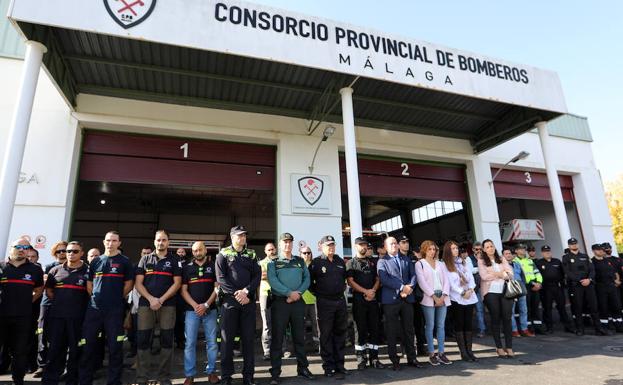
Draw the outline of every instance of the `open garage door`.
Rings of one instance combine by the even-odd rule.
[[[71,234],[72,238],[81,240],[89,247],[100,247],[104,233],[112,228],[120,231],[126,256],[136,259],[143,246],[152,244],[154,231],[162,227],[174,235],[179,242],[195,239],[224,244],[230,227],[235,224],[244,224],[249,230],[250,245],[260,251],[266,241],[274,239],[276,230],[275,211],[275,147],[247,144],[102,132],[86,132],[85,137]]]

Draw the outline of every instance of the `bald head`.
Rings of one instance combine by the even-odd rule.
[[[30,242],[24,238],[19,238],[11,243],[11,249],[9,254],[9,258],[13,261],[21,263],[26,260],[27,256],[27,250],[31,248]]]
[[[192,248],[192,253],[195,259],[199,261],[203,261],[206,257],[206,252],[207,250],[205,245],[203,241],[198,241],[193,243]]]

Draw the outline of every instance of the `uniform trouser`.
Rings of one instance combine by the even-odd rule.
[[[30,347],[28,355],[28,363],[27,365],[30,369],[38,367],[37,357],[38,355],[38,332],[37,334],[38,326],[38,321],[40,313],[40,301],[36,302],[38,303],[33,304],[33,310],[31,318],[31,329],[29,345]]]
[[[80,362],[79,379],[81,385],[93,385],[93,376],[98,359],[99,340],[98,336],[102,330],[104,332],[108,347],[109,357],[108,366],[107,385],[121,385],[122,367],[123,361],[122,350],[123,342],[125,337],[123,327],[123,314],[124,310],[122,307],[103,310],[93,308],[89,306],[85,315],[82,332],[83,344],[83,350]]]
[[[37,363],[38,367],[43,368],[47,364],[47,360],[49,337],[48,339],[49,334],[45,324],[50,305],[42,305],[40,308],[37,330],[38,344]]]
[[[377,301],[354,300],[352,309],[353,317],[357,330],[357,342],[355,345],[355,351],[365,351],[365,349],[370,349],[374,357],[378,356],[379,335],[377,326],[379,321],[379,307]]]
[[[270,353],[271,359],[271,375],[276,378],[281,374],[282,356],[282,347],[288,325],[290,328],[293,341],[295,355],[297,360],[297,368],[300,370],[308,367],[309,365],[305,349],[305,324],[304,320],[305,304],[302,299],[292,303],[287,303],[285,297],[281,297],[275,296],[271,306],[272,336]]]
[[[543,306],[543,321],[548,329],[552,329],[553,327],[552,307],[554,301],[556,304],[556,308],[558,312],[560,320],[567,327],[569,323],[569,318],[566,309],[566,302],[563,288],[558,285],[544,285],[540,291],[541,299]]]
[[[181,303],[179,298],[176,306],[174,333],[175,344],[179,347],[185,346],[185,319],[186,305],[182,298]],[[178,293],[178,295],[182,295]]]
[[[173,352],[174,329],[176,321],[176,306],[162,306],[159,310],[155,311],[148,306],[139,306],[137,316],[137,363],[136,376],[137,382],[145,382],[155,374],[157,379],[171,379],[171,367]],[[160,328],[160,343],[161,349],[158,355],[152,355],[150,351],[151,338],[157,321]],[[151,371],[155,361],[157,365],[157,371]]]
[[[17,385],[22,385],[26,370],[29,347],[29,336],[31,332],[30,316],[10,317],[6,317],[0,316],[0,346],[9,351],[12,357],[11,370],[13,383]]]
[[[401,343],[403,353],[406,353],[408,361],[412,361],[416,359],[416,353],[414,343],[413,312],[413,304],[402,300],[398,303],[394,304],[384,304],[383,309],[385,316],[385,330],[389,357],[392,363],[398,363],[399,359],[397,352],[397,341],[398,333],[401,332]]]
[[[231,378],[234,372],[233,356],[233,352],[235,337],[239,331],[244,364],[242,373],[244,378],[249,380],[253,379],[255,366],[254,353],[254,347],[256,320],[256,306],[253,300],[246,305],[242,305],[237,301],[233,295],[225,295],[221,309],[221,336],[222,340],[221,351],[221,372],[224,379]]]
[[[67,373],[65,381],[66,385],[78,385],[79,345],[83,322],[82,317],[68,318],[58,318],[48,317],[46,321],[46,328],[48,329],[49,343],[48,355],[49,359],[47,364],[44,368],[42,382],[43,385],[57,385],[66,365],[67,369]]]
[[[322,366],[325,372],[344,369],[344,352],[347,333],[348,321],[347,306],[344,298],[325,298],[317,297],[317,310],[320,335],[320,352],[323,363]]]
[[[623,322],[621,311],[621,306],[618,294],[618,288],[614,284],[610,285],[604,285],[596,284],[596,290],[600,322],[602,327],[607,329],[609,320],[611,320],[616,323]]]
[[[491,329],[497,349],[503,348],[500,333],[501,329],[504,331],[505,348],[512,349],[512,309],[514,301],[510,299],[505,298],[503,294],[497,293],[487,293],[483,299],[491,317]]]
[[[590,314],[593,320],[595,328],[599,328],[600,327],[598,315],[598,307],[595,289],[593,283],[588,286],[583,286],[578,283],[569,287],[569,295],[571,300],[573,316],[576,328],[579,330],[584,330],[584,325],[582,317],[584,306],[586,305],[588,313]]]
[[[272,325],[271,316],[271,310],[267,306],[268,299],[268,295],[264,294],[260,294],[259,298],[260,304],[260,313],[262,320],[262,330],[261,339],[264,356],[270,354],[271,338],[271,323]]]
[[[425,332],[425,319],[424,314],[422,310],[421,304],[417,303],[413,303],[413,318],[414,334],[415,334],[418,353],[420,352],[420,350],[424,351],[424,346],[426,341]]]
[[[319,341],[319,332],[317,316],[316,305],[315,303],[313,304],[305,304],[305,320],[311,322],[312,332],[312,339],[314,342]]]
[[[528,325],[535,329],[540,329],[542,324],[539,306],[540,302],[540,296],[539,291],[534,291],[531,289],[532,285],[529,285],[527,292],[528,319]]]

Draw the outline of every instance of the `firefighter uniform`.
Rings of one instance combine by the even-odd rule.
[[[88,269],[86,264],[76,268],[70,268],[65,264],[56,266],[49,271],[46,283],[46,289],[52,290],[54,294],[54,299],[51,303],[47,316],[46,324],[47,334],[49,338],[48,362],[43,371],[42,384],[58,384],[61,375],[66,366],[67,370],[65,381],[66,385],[74,385],[78,383],[79,348],[79,344],[83,323],[82,323],[88,301],[88,295],[86,286]]]
[[[347,373],[344,367],[344,353],[348,321],[347,306],[344,294],[346,287],[346,267],[343,259],[334,253],[332,260],[322,253],[320,257],[314,258],[309,266],[311,284],[309,289],[317,298],[317,311],[320,335],[320,349],[325,375],[332,376],[336,373]],[[335,244],[333,236],[324,236],[320,242],[324,245]]]
[[[108,371],[108,385],[120,385],[121,381],[123,357],[122,352],[122,347],[125,336],[123,326],[125,303],[123,293],[125,282],[134,280],[134,269],[128,258],[121,254],[112,256],[104,255],[97,257],[91,262],[88,272],[88,281],[92,282],[93,289],[84,319],[81,344],[83,344],[83,352],[81,360],[79,375],[81,385],[91,385],[93,381],[93,375],[97,365],[98,336],[103,330],[107,340],[109,356]]]
[[[0,277],[1,294],[0,303],[0,346],[10,351],[12,358],[11,368],[13,383],[19,385],[23,384],[28,358],[31,327],[33,289],[43,287],[43,273],[40,267],[27,260],[19,266],[12,265],[11,261],[0,263],[0,269],[3,273]]]
[[[608,258],[594,256],[592,261],[595,271],[595,283],[600,321],[602,328],[607,329],[610,321],[612,321],[617,332],[623,332],[623,320],[621,317],[621,306],[619,300],[617,288],[615,284],[616,274],[616,268],[615,263]],[[593,251],[599,250],[603,250],[601,243],[592,246]]]
[[[217,281],[220,285],[221,317],[221,372],[224,384],[231,383],[231,377],[234,373],[233,356],[233,351],[236,335],[240,330],[241,344],[244,362],[242,374],[244,383],[253,383],[254,369],[254,347],[256,320],[256,312],[255,295],[260,283],[261,273],[256,254],[254,250],[245,248],[239,252],[231,246],[221,249],[216,258],[216,271]],[[237,290],[245,290],[250,302],[244,305],[240,304],[234,296]],[[230,229],[230,234],[235,235],[246,234],[246,229],[242,226],[237,226]]]
[[[519,264],[523,270],[526,281],[527,293],[528,317],[528,324],[529,328],[538,333],[541,332],[541,327],[542,323],[539,308],[540,295],[539,291],[534,291],[533,288],[538,284],[542,284],[543,280],[542,276],[534,261],[524,254],[523,258],[518,256],[512,261]],[[517,247],[525,250],[525,246],[521,245]]]
[[[573,317],[576,328],[576,334],[580,335],[584,334],[584,326],[582,318],[582,312],[584,305],[587,305],[589,312],[594,323],[595,331],[597,335],[607,335],[600,325],[598,315],[598,308],[594,284],[595,274],[594,268],[587,254],[579,252],[576,253],[569,251],[569,253],[563,256],[562,261],[572,306]],[[580,281],[588,278],[590,281],[589,285],[583,286]],[[577,239],[569,238],[568,245],[577,244]]]
[[[560,320],[565,326],[566,331],[571,331],[570,324],[570,320],[565,307],[566,303],[564,292],[564,271],[561,259],[551,258],[549,261],[543,258],[536,261],[536,265],[542,275],[543,281],[543,286],[540,291],[541,301],[543,305],[543,319],[545,323],[547,332],[553,332],[553,323],[552,312],[553,302],[556,302],[556,308],[558,312]],[[543,245],[541,251],[551,251],[551,247],[547,245]]]

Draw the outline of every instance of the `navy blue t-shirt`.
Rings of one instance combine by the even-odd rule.
[[[144,275],[143,284],[149,293],[154,297],[158,298],[165,294],[174,283],[174,277],[181,276],[181,269],[179,265],[178,259],[169,253],[165,258],[159,259],[154,252],[141,258],[136,269],[136,275]],[[176,302],[175,296],[172,296],[161,305],[166,306],[175,306]],[[150,306],[149,301],[145,298],[141,296],[139,302],[139,306]]]
[[[127,257],[121,254],[113,256],[102,255],[93,259],[88,270],[88,280],[93,282],[93,291],[90,302],[90,306],[96,309],[104,310],[113,309],[123,309],[125,302],[123,296],[123,289],[125,281],[133,280],[134,276],[134,270],[131,263]]]
[[[34,289],[43,286],[43,272],[39,266],[28,261],[16,267],[9,262],[4,262],[0,263],[0,269],[3,273],[0,277],[1,294],[0,303],[0,317],[30,317],[33,310],[32,302]]]
[[[56,261],[53,262],[45,266],[43,270],[44,274],[44,278],[53,268],[61,264],[60,262]],[[52,301],[47,297],[47,293],[44,289],[42,296],[41,302],[41,306],[50,306]]]
[[[213,292],[216,279],[215,268],[215,262],[206,260],[203,265],[199,265],[195,262],[191,262],[183,267],[182,284],[188,285],[188,292],[193,300],[199,304],[207,302]],[[185,302],[185,308],[188,312],[194,310],[189,304]],[[210,309],[214,309],[216,305],[212,304]]]
[[[47,316],[54,318],[83,318],[85,312],[89,297],[87,292],[86,283],[88,279],[88,266],[85,264],[78,268],[70,268],[65,264],[56,266],[49,271],[45,287],[53,289],[54,295],[54,299],[51,303],[50,309]]]

